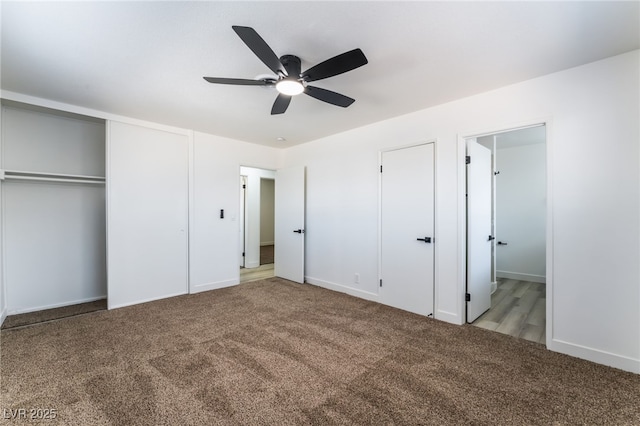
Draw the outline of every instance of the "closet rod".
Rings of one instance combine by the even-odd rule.
[[[5,180],[27,180],[31,181],[52,182],[80,183],[83,184],[105,184],[105,181],[93,180],[82,179],[66,178],[49,178],[41,177],[23,176],[19,176],[5,175]]]
[[[69,174],[65,174],[46,172],[40,172],[20,170],[7,170],[3,170],[5,175],[18,176],[40,177],[47,178],[62,178],[69,179],[67,178],[90,180],[96,180],[98,181],[105,180],[105,176],[83,175]]]

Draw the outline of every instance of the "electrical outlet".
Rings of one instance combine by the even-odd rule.
[[[360,280],[360,276],[359,273],[356,273],[354,279],[354,283],[359,284]]]

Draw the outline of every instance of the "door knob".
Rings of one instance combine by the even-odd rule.
[[[497,244],[500,245],[506,245],[504,246],[508,245],[508,243],[500,241],[498,241]]]
[[[431,237],[425,237],[423,238],[417,238],[417,241],[422,241],[426,243],[431,243]]]
[[[301,234],[305,232],[303,229],[299,229],[295,230],[292,232],[297,233]]]

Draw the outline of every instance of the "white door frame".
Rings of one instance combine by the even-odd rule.
[[[259,207],[260,191],[260,187],[259,183],[262,178],[274,179],[276,170],[255,166],[248,166],[240,165],[238,176],[246,176],[245,204],[244,243],[245,249],[244,268],[254,268],[259,266],[259,253],[254,253],[256,247],[255,240],[258,239],[258,249],[259,251],[260,228],[260,219],[258,210],[257,216],[250,211],[251,207],[255,207],[256,199]],[[252,254],[257,257],[248,259],[252,262],[247,262],[249,251],[253,249]],[[241,195],[241,183],[238,179],[238,194]],[[238,227],[239,235],[241,230],[239,222]]]
[[[239,257],[240,267],[243,268],[245,267],[245,255],[247,239],[246,234],[246,192],[247,176],[241,174],[240,179],[240,204],[239,221],[238,221],[240,228],[239,235],[240,251]]]
[[[433,176],[434,182],[434,198],[433,202],[434,208],[433,240],[434,244],[433,286],[433,318],[438,310],[438,279],[438,252],[436,243],[439,239],[438,234],[438,211],[437,190],[438,186],[437,173],[438,138],[411,143],[404,145],[395,146],[379,150],[378,155],[378,171],[382,166],[383,153],[429,144],[433,144],[434,150]],[[378,216],[377,232],[378,234],[377,243],[378,281],[382,276],[382,173],[378,172]],[[380,287],[378,284],[375,294],[379,296],[380,292]]]
[[[542,125],[546,126],[546,216],[546,346],[549,347],[553,339],[553,211],[552,183],[553,135],[552,119],[550,117],[516,123],[509,125],[492,127],[477,131],[463,132],[458,133],[457,142],[458,188],[458,245],[459,249],[458,260],[458,310],[462,323],[466,323],[466,303],[465,299],[466,287],[466,258],[467,254],[466,239],[466,165],[465,160],[467,139],[498,134]]]
[[[492,155],[491,169],[492,167],[491,182],[492,203],[491,228],[491,235],[495,237],[498,235],[497,230],[497,184],[496,173],[500,173],[497,169],[497,136],[494,134],[491,151]],[[497,256],[496,252],[497,242],[494,238],[492,242],[492,251],[491,256],[492,256],[491,279],[491,295],[497,290]]]

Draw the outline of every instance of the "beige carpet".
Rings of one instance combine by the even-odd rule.
[[[519,425],[582,424],[640,425],[640,376],[547,351],[544,346],[470,326],[455,326],[308,285],[300,285],[274,278],[220,290],[185,296],[109,311],[103,311],[23,328],[1,331],[1,409],[57,409],[57,418],[41,423],[83,425],[156,425],[435,424]]]

